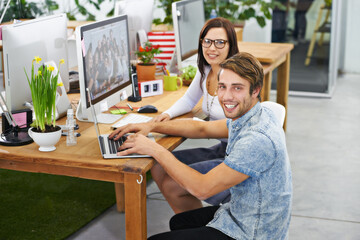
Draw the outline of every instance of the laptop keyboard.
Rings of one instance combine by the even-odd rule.
[[[116,154],[118,151],[117,149],[121,146],[126,139],[126,136],[123,136],[117,140],[110,139],[106,137],[105,138],[101,136],[100,137],[100,142],[103,154],[104,152],[105,154],[105,143],[107,144],[110,152],[108,153],[112,154]]]

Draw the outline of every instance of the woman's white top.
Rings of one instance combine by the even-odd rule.
[[[203,97],[202,108],[203,112],[208,116],[209,116],[210,120],[215,120],[224,119],[225,117],[222,107],[221,107],[217,96],[213,96],[209,94],[207,88],[205,79],[202,84],[202,89],[200,85],[201,74],[199,70],[198,70],[193,80],[185,94],[173,105],[169,109],[163,112],[169,114],[170,118],[173,118],[189,112],[193,109],[200,99]],[[211,69],[211,67],[209,66],[205,66],[205,78],[206,80]]]

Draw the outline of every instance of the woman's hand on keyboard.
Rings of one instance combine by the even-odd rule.
[[[163,113],[155,117],[154,117],[149,121],[151,122],[156,122],[169,121],[171,119],[170,115],[166,113]]]

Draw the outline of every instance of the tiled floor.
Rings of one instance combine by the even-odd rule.
[[[339,79],[332,99],[289,97],[288,114],[288,128],[286,133],[288,150],[293,172],[294,197],[293,201],[292,218],[289,234],[291,240],[303,239],[328,240],[337,239],[360,240],[360,119],[360,75],[349,75]],[[116,240],[125,239],[124,214],[117,213],[114,206],[69,238],[69,240],[116,239]],[[168,230],[168,221],[172,214],[171,210],[160,194],[152,194],[158,191],[155,184],[149,184],[147,191],[149,195],[147,200],[148,234],[150,236],[156,233]],[[207,140],[192,141],[185,142],[183,147],[207,144]]]

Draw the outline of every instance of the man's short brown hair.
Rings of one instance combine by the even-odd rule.
[[[263,68],[260,62],[252,55],[248,53],[244,52],[240,52],[236,54],[220,63],[220,67],[223,69],[227,69],[232,71],[241,77],[249,81],[250,83],[250,96],[255,89],[259,87],[260,89],[258,96],[259,101],[261,101],[260,93],[263,85],[263,81],[264,77]],[[219,74],[222,72],[219,70]],[[219,80],[219,75],[218,77]]]

